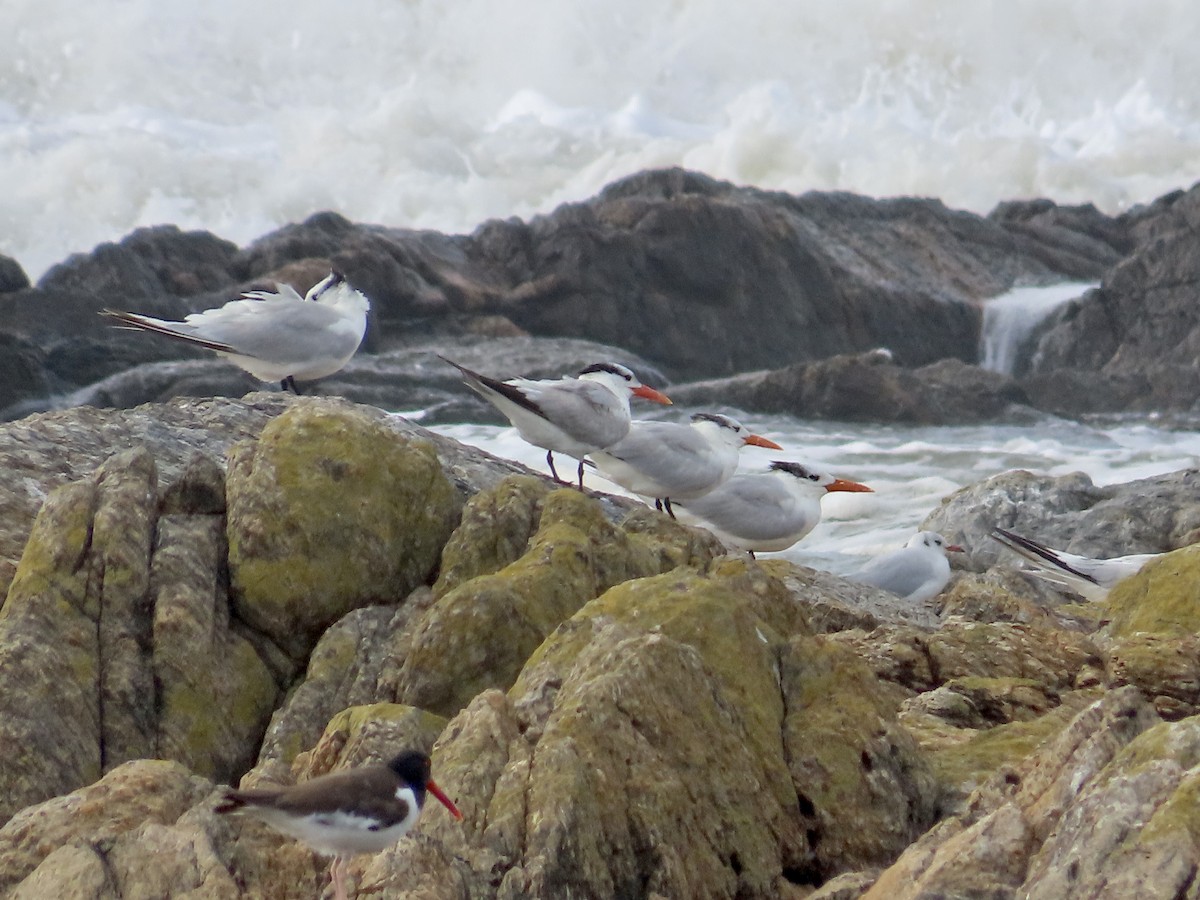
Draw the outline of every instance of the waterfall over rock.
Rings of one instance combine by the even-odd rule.
[[[980,342],[980,366],[985,369],[1011,375],[1021,346],[1037,326],[1062,304],[1079,296],[1096,285],[1087,283],[1070,282],[1047,286],[1018,288],[985,302]]]

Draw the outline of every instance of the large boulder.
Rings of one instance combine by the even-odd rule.
[[[468,507],[460,533],[447,548],[449,565],[438,599],[419,621],[405,647],[393,690],[400,701],[449,715],[466,705],[477,693],[489,687],[508,688],[534,650],[560,624],[590,600],[617,584],[683,565],[702,565],[721,551],[718,542],[705,532],[676,525],[665,543],[607,521],[602,506],[573,488],[560,489],[541,498],[543,488],[528,482],[503,484]],[[466,547],[472,556],[482,551],[498,566],[521,549],[521,556],[496,570],[477,558],[468,564],[481,574],[463,581]],[[502,518],[493,517],[498,498],[525,495],[508,504]],[[529,535],[530,515],[537,514],[537,531]]]
[[[1194,363],[1200,347],[1200,323],[1194,301],[1200,281],[1200,257],[1195,238],[1196,223],[1200,220],[1200,186],[1164,199],[1153,215],[1145,217],[1135,233],[1141,239],[1131,254],[1106,273],[1101,287],[1061,308],[1039,338],[1030,367],[1052,386],[1058,372],[1093,373],[1088,411],[1124,412],[1133,409],[1193,409],[1200,382]],[[1122,382],[1139,386],[1138,393],[1109,388]]]
[[[249,765],[280,689],[271,670],[231,619],[223,572],[226,564],[222,515],[176,503],[172,514],[160,516],[156,466],[149,452],[142,448],[112,456],[91,478],[63,486],[52,494],[38,516],[0,616],[0,657],[3,661],[0,728],[12,749],[2,770],[1,818],[28,804],[87,784],[127,760],[159,756],[175,759],[209,776],[226,778]]]
[[[730,405],[745,410],[764,413],[783,413],[806,419],[898,423],[918,425],[955,424],[1002,420],[1027,420],[1037,415],[1026,404],[1026,396],[1010,377],[971,366],[957,359],[946,359],[914,369],[896,365],[890,352],[872,351],[864,354],[835,356],[817,361],[795,364],[785,368],[689,383],[671,389],[672,399],[681,403]]]
[[[267,425],[256,442],[238,445],[231,451],[228,484],[229,565],[235,607],[241,619],[274,642],[294,660],[302,663],[322,632],[349,611],[370,604],[399,602],[416,586],[432,578],[441,550],[457,521],[460,505],[430,443],[402,439],[366,414],[314,402],[292,408]]]

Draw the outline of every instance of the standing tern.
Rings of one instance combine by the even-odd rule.
[[[514,378],[502,381],[482,375],[444,357],[439,357],[459,370],[468,386],[504,414],[526,442],[547,450],[547,462],[554,480],[562,482],[554,466],[553,453],[560,452],[578,460],[578,485],[583,488],[583,457],[620,441],[630,430],[630,398],[634,396],[670,406],[671,400],[661,392],[641,384],[632,371],[617,363],[599,363],[585,367],[575,376],[549,380]]]
[[[672,500],[691,500],[708,493],[729,479],[737,468],[740,448],[751,445],[779,450],[784,449],[771,440],[749,432],[742,424],[726,415],[699,413],[692,415],[690,424],[649,421],[633,422],[626,436],[604,450],[589,455],[605,478],[633,493],[656,500],[656,504],[673,517]]]
[[[292,786],[270,789],[228,790],[214,811],[220,814],[243,812],[255,816],[277,830],[303,842],[321,854],[335,856],[330,872],[337,900],[346,900],[345,868],[351,856],[362,853],[378,853],[395,843],[416,824],[428,792],[434,795],[458,821],[463,815],[430,777],[430,757],[414,750],[395,756],[387,765],[371,765],[330,773]]]
[[[1094,559],[1060,551],[997,526],[990,534],[992,538],[1019,555],[1030,565],[1028,571],[1060,588],[1064,588],[1092,601],[1103,601],[1112,587],[1120,581],[1136,573],[1149,561],[1157,558],[1163,554],[1138,554],[1106,559]]]
[[[695,523],[707,528],[727,546],[755,553],[785,550],[803,538],[818,524],[821,514],[820,498],[831,492],[873,492],[867,485],[838,478],[794,462],[773,460],[767,473],[739,473],[707,494],[691,500],[677,502],[682,520]]]
[[[929,531],[922,531],[913,536],[905,547],[874,559],[856,574],[849,576],[850,580],[874,586],[900,596],[905,601],[922,602],[938,595],[950,579],[950,566],[946,552],[963,552],[963,548],[946,542],[942,535]]]
[[[356,352],[364,336],[369,305],[367,298],[349,285],[340,273],[333,271],[301,297],[290,285],[277,283],[277,292],[250,291],[224,305],[186,316],[183,321],[171,321],[128,312],[105,309],[101,314],[118,320],[123,327],[153,332],[214,351],[261,381],[278,381],[284,389],[299,393],[295,382],[316,380],[339,371]]]

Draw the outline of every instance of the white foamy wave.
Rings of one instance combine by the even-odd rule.
[[[902,546],[931,511],[956,490],[1013,468],[1056,476],[1082,471],[1098,485],[1122,483],[1200,465],[1200,433],[1161,430],[1145,424],[1099,429],[1068,422],[1023,426],[934,427],[917,428],[796,421],[785,417],[759,417],[739,412],[739,418],[786,448],[783,452],[747,448],[743,453],[742,470],[763,471],[771,458],[803,461],[836,475],[865,483],[874,489],[875,494],[839,493],[824,497],[822,523],[798,545],[777,555],[803,564],[843,574],[858,570],[870,556]],[[522,441],[511,428],[477,425],[434,426],[433,430],[546,473],[545,452]],[[608,491],[606,483],[593,473],[584,476],[589,487]]]
[[[0,5],[0,31],[13,37],[0,59],[0,252],[14,256],[35,276],[68,253],[161,221],[211,230],[239,242],[326,208],[357,220],[461,232],[492,216],[529,215],[590,195],[613,179],[649,166],[686,165],[737,182],[790,191],[845,189],[873,195],[919,194],[981,212],[1004,198],[1040,195],[1116,210],[1188,184],[1200,167],[1200,8],[1189,0],[1062,0],[948,6],[931,0],[719,4],[714,0],[651,4],[620,0],[592,7],[533,0],[512,3],[352,0],[343,3],[128,0],[119,4],[19,1]]]

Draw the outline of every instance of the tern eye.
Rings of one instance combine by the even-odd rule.
[[[811,481],[815,482],[819,480],[819,476],[815,474],[810,474],[806,477]]]

